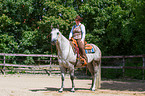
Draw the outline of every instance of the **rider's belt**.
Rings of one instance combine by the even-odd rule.
[[[77,39],[81,39],[81,34],[79,33],[74,33],[73,38]]]

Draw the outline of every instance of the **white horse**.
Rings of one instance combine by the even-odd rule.
[[[64,37],[59,30],[60,29],[54,28],[53,28],[51,32],[51,42],[54,44],[56,44],[56,47],[58,51],[58,60],[61,72],[62,84],[60,89],[59,92],[62,92],[64,87],[64,76],[67,69],[69,70],[70,76],[72,83],[72,87],[71,92],[75,92],[74,79],[74,67],[77,62],[76,57],[77,59],[77,55],[74,52],[71,45],[69,40]],[[92,76],[92,86],[91,86],[90,90],[95,91],[95,88],[100,88],[101,74],[101,52],[99,48],[93,44],[90,44],[94,47],[95,53],[89,54],[87,54],[88,62],[87,66]],[[79,65],[78,63],[77,65]]]

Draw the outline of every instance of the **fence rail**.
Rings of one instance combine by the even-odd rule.
[[[0,53],[0,56],[3,56],[3,62],[4,63],[0,64],[0,66],[4,66],[3,67],[1,70],[2,73],[5,74],[5,69],[6,65],[8,67],[12,66],[10,67],[21,67],[34,68],[38,67],[41,68],[46,67],[50,67],[51,68],[52,67],[52,58],[55,57],[56,59],[57,55],[51,55],[37,54],[12,54],[4,53]],[[50,60],[46,60],[50,62],[49,65],[29,65],[15,64],[7,64],[6,61],[6,56],[18,56],[29,57],[27,56],[31,57],[29,56],[34,57],[50,57]],[[46,70],[47,69],[43,69],[47,72],[46,73],[50,74],[51,73]],[[52,70],[50,68],[50,71]]]
[[[39,54],[10,54],[4,53],[0,53],[0,56],[26,56],[39,57],[57,57],[57,55],[45,55],[41,54],[43,55]]]
[[[142,78],[144,81],[145,77],[145,70],[144,72],[145,68],[145,54],[141,55],[137,55],[123,56],[103,56],[102,59],[122,59],[122,63],[121,66],[103,66],[100,68],[109,69],[122,69],[123,76],[124,76],[125,70],[126,69],[138,69],[142,70],[142,75],[143,73]],[[126,66],[126,59],[130,59],[128,58],[142,58],[142,66]]]
[[[0,56],[3,56],[3,62],[4,63],[0,64],[0,66],[3,66],[3,70],[5,71],[5,66],[21,67],[41,67],[39,68],[44,67],[51,67],[53,60],[52,62],[52,58],[56,58],[58,56],[56,55],[45,55],[41,54],[43,55],[39,54],[14,54],[0,53]],[[144,79],[145,74],[144,69],[145,71],[145,54],[142,55],[137,55],[123,56],[102,56],[102,59],[115,59],[119,58],[117,59],[122,59],[122,63],[121,66],[101,66],[101,68],[108,69],[122,69],[123,75],[125,71],[125,69],[141,69],[143,73],[142,79],[144,80],[145,78]],[[6,61],[6,56],[22,56],[29,57],[27,56],[36,57],[48,57],[51,59],[46,61],[49,61],[49,65],[27,65],[13,64],[7,64]],[[142,58],[142,66],[126,66],[126,61],[124,61],[128,58]]]
[[[143,55],[138,55],[124,56],[102,56],[102,59],[109,58],[107,59],[116,58],[114,59],[119,58],[120,59],[121,57],[123,65],[121,66],[103,66],[100,68],[105,68],[118,69],[145,69],[145,54]],[[125,59],[127,59],[128,58],[142,58],[143,66],[144,67],[130,66],[125,66]]]
[[[29,68],[37,67],[41,67],[39,68],[44,67],[50,67],[50,65],[24,65],[12,64],[7,64],[3,65],[5,64],[0,64],[0,66],[6,66],[19,67],[31,67]]]
[[[134,58],[141,57],[145,57],[145,54],[141,55],[136,55],[124,56],[104,56],[101,58]]]

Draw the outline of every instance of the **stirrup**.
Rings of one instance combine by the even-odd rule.
[[[83,58],[81,58],[82,63],[83,61],[82,67],[86,66],[87,64],[86,60]]]

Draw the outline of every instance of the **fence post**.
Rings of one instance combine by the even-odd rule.
[[[144,72],[145,62],[145,56],[143,56],[143,81],[144,79],[144,74],[145,76]]]
[[[125,69],[125,57],[123,55],[123,77],[124,79]]]
[[[51,70],[52,66],[52,58],[50,56],[50,70],[49,68],[50,72],[50,76],[51,74],[52,68]]]
[[[4,69],[4,76],[5,74],[5,53],[4,56],[4,66],[3,71]]]

